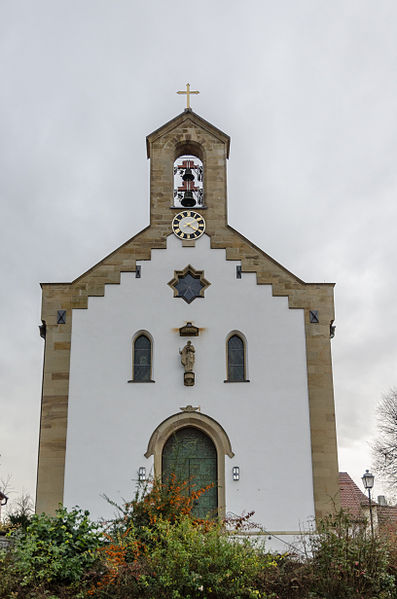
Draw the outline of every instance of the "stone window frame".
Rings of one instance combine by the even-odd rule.
[[[223,519],[226,513],[225,474],[225,456],[234,457],[234,455],[229,437],[223,428],[219,423],[209,416],[200,412],[188,412],[184,412],[175,414],[169,417],[160,424],[153,432],[148,443],[147,450],[144,455],[147,459],[154,456],[154,478],[161,481],[162,479],[162,456],[164,447],[170,436],[182,428],[191,427],[199,429],[209,437],[214,444],[217,452],[218,508],[218,516]]]
[[[170,286],[173,291],[173,297],[178,298],[183,300],[189,304],[196,299],[205,298],[204,293],[211,284],[210,282],[205,279],[204,274],[204,270],[196,270],[190,263],[182,270],[174,270],[174,278],[169,281],[167,286]],[[184,277],[189,271],[193,277],[198,279],[202,284],[199,295],[194,297],[189,301],[184,297],[179,295],[176,286],[179,281],[179,277]]]
[[[241,331],[237,330],[232,330],[227,336],[225,342],[226,364],[226,379],[223,381],[226,383],[245,383],[250,382],[248,375],[248,353],[247,349],[248,347],[247,340],[245,336]],[[234,380],[229,378],[229,341],[233,336],[237,336],[242,342],[243,346],[243,354],[244,362],[243,364],[244,368],[244,378],[239,380]]]
[[[132,346],[132,378],[127,383],[154,383],[153,376],[153,338],[151,334],[146,330],[140,330],[133,334],[131,348]],[[135,367],[135,344],[137,340],[140,336],[145,336],[149,340],[150,344],[150,372],[149,379],[145,380],[136,380],[134,375]]]

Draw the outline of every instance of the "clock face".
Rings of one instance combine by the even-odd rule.
[[[190,210],[186,210],[179,213],[173,218],[172,225],[172,229],[175,235],[180,238],[186,240],[191,240],[196,239],[204,233],[205,229],[205,220],[199,213]]]

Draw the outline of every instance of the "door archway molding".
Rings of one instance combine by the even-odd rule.
[[[154,477],[161,480],[162,474],[162,455],[165,443],[174,432],[186,427],[194,427],[207,434],[214,444],[217,452],[218,503],[218,512],[220,517],[224,517],[225,513],[225,456],[234,457],[234,453],[228,435],[220,424],[212,418],[204,414],[194,411],[186,411],[172,415],[166,419],[155,429],[150,438],[145,456],[147,458],[154,456]]]

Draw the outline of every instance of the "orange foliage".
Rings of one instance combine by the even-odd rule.
[[[172,522],[182,515],[191,515],[193,519],[201,522],[201,519],[197,519],[192,516],[192,511],[195,503],[201,495],[213,487],[213,483],[197,490],[192,489],[192,481],[187,481],[181,482],[177,481],[176,475],[173,473],[167,483],[153,482],[151,490],[147,493],[143,499],[142,504],[143,511],[147,513],[148,518],[151,525],[155,524],[160,514],[162,518]],[[132,507],[137,502],[130,502]]]
[[[94,595],[98,591],[111,584],[117,584],[118,578],[123,570],[129,566],[133,566],[134,574],[138,580],[141,572],[140,561],[148,555],[149,549],[143,540],[144,536],[130,534],[133,528],[136,534],[140,527],[154,527],[159,519],[167,520],[173,523],[181,516],[191,516],[193,524],[203,527],[206,532],[214,525],[213,521],[193,517],[192,511],[195,503],[201,495],[213,487],[213,483],[197,490],[193,489],[192,481],[177,482],[176,474],[172,474],[168,482],[164,483],[155,480],[151,484],[150,488],[142,498],[137,497],[130,502],[125,503],[123,509],[124,517],[119,532],[113,535],[105,535],[109,543],[100,549],[104,557],[106,570],[100,581],[89,591],[89,595]]]

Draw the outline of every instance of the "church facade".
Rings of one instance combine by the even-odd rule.
[[[45,345],[36,511],[54,512],[59,503],[89,509],[93,517],[111,517],[111,508],[102,498],[103,493],[117,500],[133,496],[134,481],[157,477],[165,481],[173,473],[197,486],[213,485],[200,499],[195,512],[202,517],[255,511],[254,520],[270,533],[290,538],[308,518],[322,516],[338,504],[338,473],[330,339],[334,317],[333,284],[303,282],[227,224],[226,166],[231,138],[188,109],[147,137],[147,151],[150,162],[150,225],[72,283],[42,283],[42,334]]]

